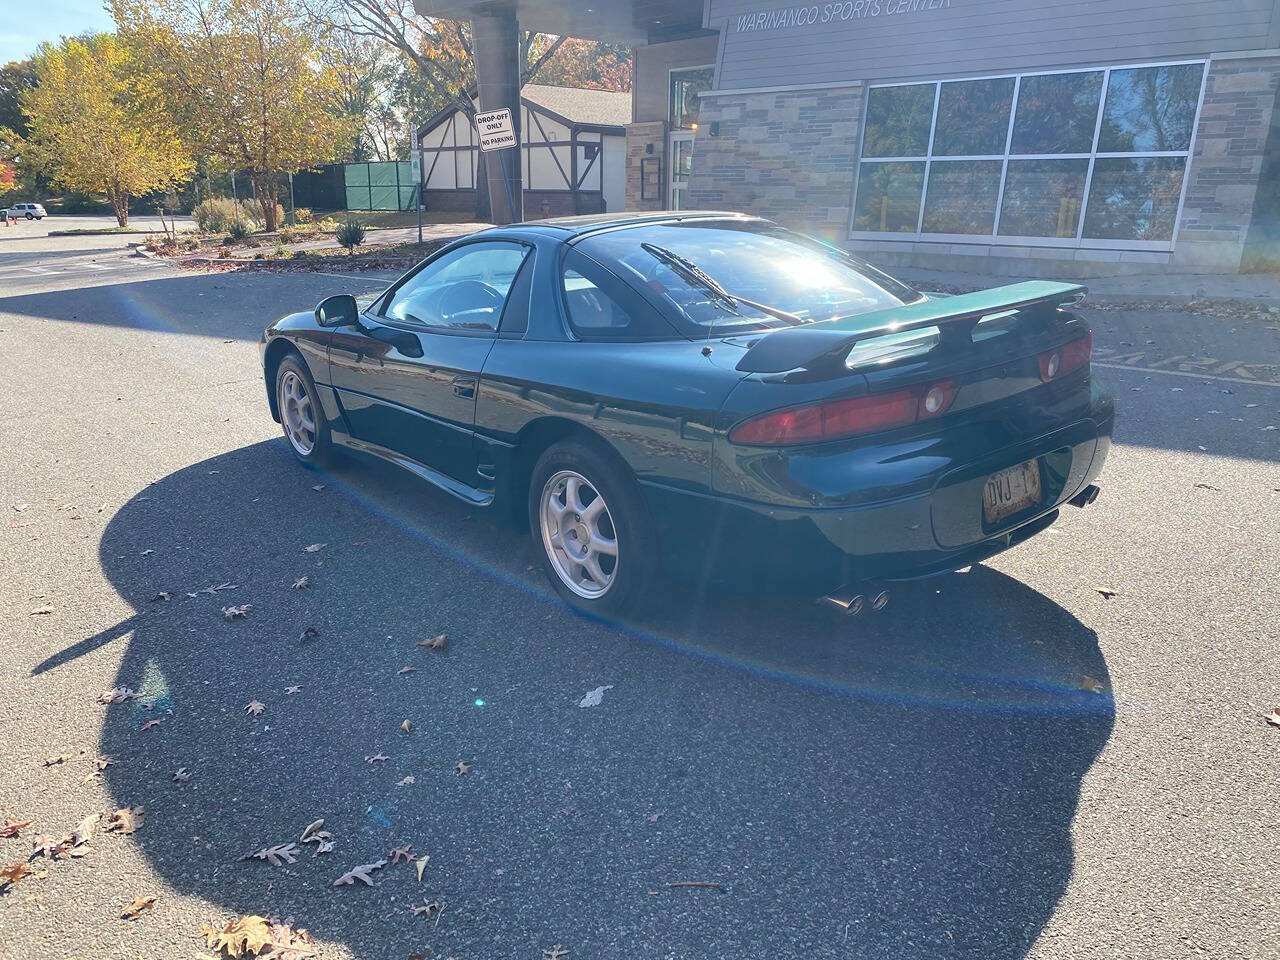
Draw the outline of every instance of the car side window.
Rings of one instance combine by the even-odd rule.
[[[432,262],[410,278],[391,295],[384,308],[383,316],[389,319],[457,333],[496,332],[509,291],[529,250],[525,245],[509,241],[485,241],[462,246]]]
[[[580,340],[638,341],[679,339],[679,333],[635,292],[595,261],[575,250],[570,250],[563,262],[561,277],[564,299],[570,327]]]

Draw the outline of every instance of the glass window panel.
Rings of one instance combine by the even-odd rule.
[[[1022,78],[1019,90],[1012,145],[1013,154],[1090,153],[1092,149],[1104,74],[1098,72],[1028,76]]]
[[[710,90],[713,82],[714,68],[706,67],[672,71],[671,75],[669,95],[669,121],[672,129],[690,129],[697,123],[701,99],[699,94]]]
[[[938,113],[933,150],[933,156],[963,156],[1004,154],[1014,86],[1014,78],[998,78],[989,80],[942,83],[938,106]]]
[[[1067,160],[1009,160],[1000,219],[999,233],[1004,236],[1072,238],[1076,236],[1088,166],[1088,159]]]
[[[872,88],[869,93],[863,150],[863,157],[923,156],[927,153],[936,87],[934,84]]]
[[[1099,152],[1181,151],[1189,149],[1196,108],[1199,97],[1203,67],[1199,63],[1170,66],[1115,70],[1111,73],[1098,148]]]
[[[913,233],[917,231],[925,164],[921,162],[890,162],[886,163],[863,163],[860,168],[858,188],[855,207],[854,230]]]
[[[992,234],[1002,163],[997,160],[969,161],[935,161],[931,165],[926,201],[923,229],[926,233],[968,234]]]
[[[1156,241],[1170,241],[1172,237],[1186,160],[1180,157],[1145,157],[1141,158],[1100,158],[1096,160],[1088,201],[1084,234],[1087,238]]]

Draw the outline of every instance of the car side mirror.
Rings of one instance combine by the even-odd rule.
[[[355,298],[348,294],[341,294],[328,297],[321,301],[315,308],[316,321],[320,326],[332,328],[357,325],[359,312]]]

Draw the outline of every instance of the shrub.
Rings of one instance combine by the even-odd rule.
[[[284,242],[278,242],[274,250],[275,257],[282,259],[289,259],[291,252]]]
[[[226,227],[228,239],[234,242],[239,242],[245,240],[253,230],[248,220],[238,218],[230,222]]]
[[[313,219],[312,212],[309,208],[301,207],[295,208],[294,215],[294,222],[299,225],[311,223]]]
[[[229,246],[223,245],[218,248],[218,257],[222,259],[228,259],[232,257],[232,250]]]
[[[208,233],[220,233],[226,231],[234,221],[239,220],[249,223],[254,220],[254,213],[245,202],[219,197],[204,200],[193,209],[192,214],[200,231]]]
[[[365,240],[365,229],[363,225],[352,218],[337,228],[335,236],[341,246],[348,249],[349,253],[353,253],[355,247],[362,244]]]
[[[317,226],[321,232],[329,233],[336,231],[339,225],[337,221],[331,217],[326,217],[318,222]]]

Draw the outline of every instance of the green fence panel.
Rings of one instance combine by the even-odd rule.
[[[348,210],[406,210],[412,207],[414,192],[411,164],[407,162],[366,162],[345,165],[346,204]]]

